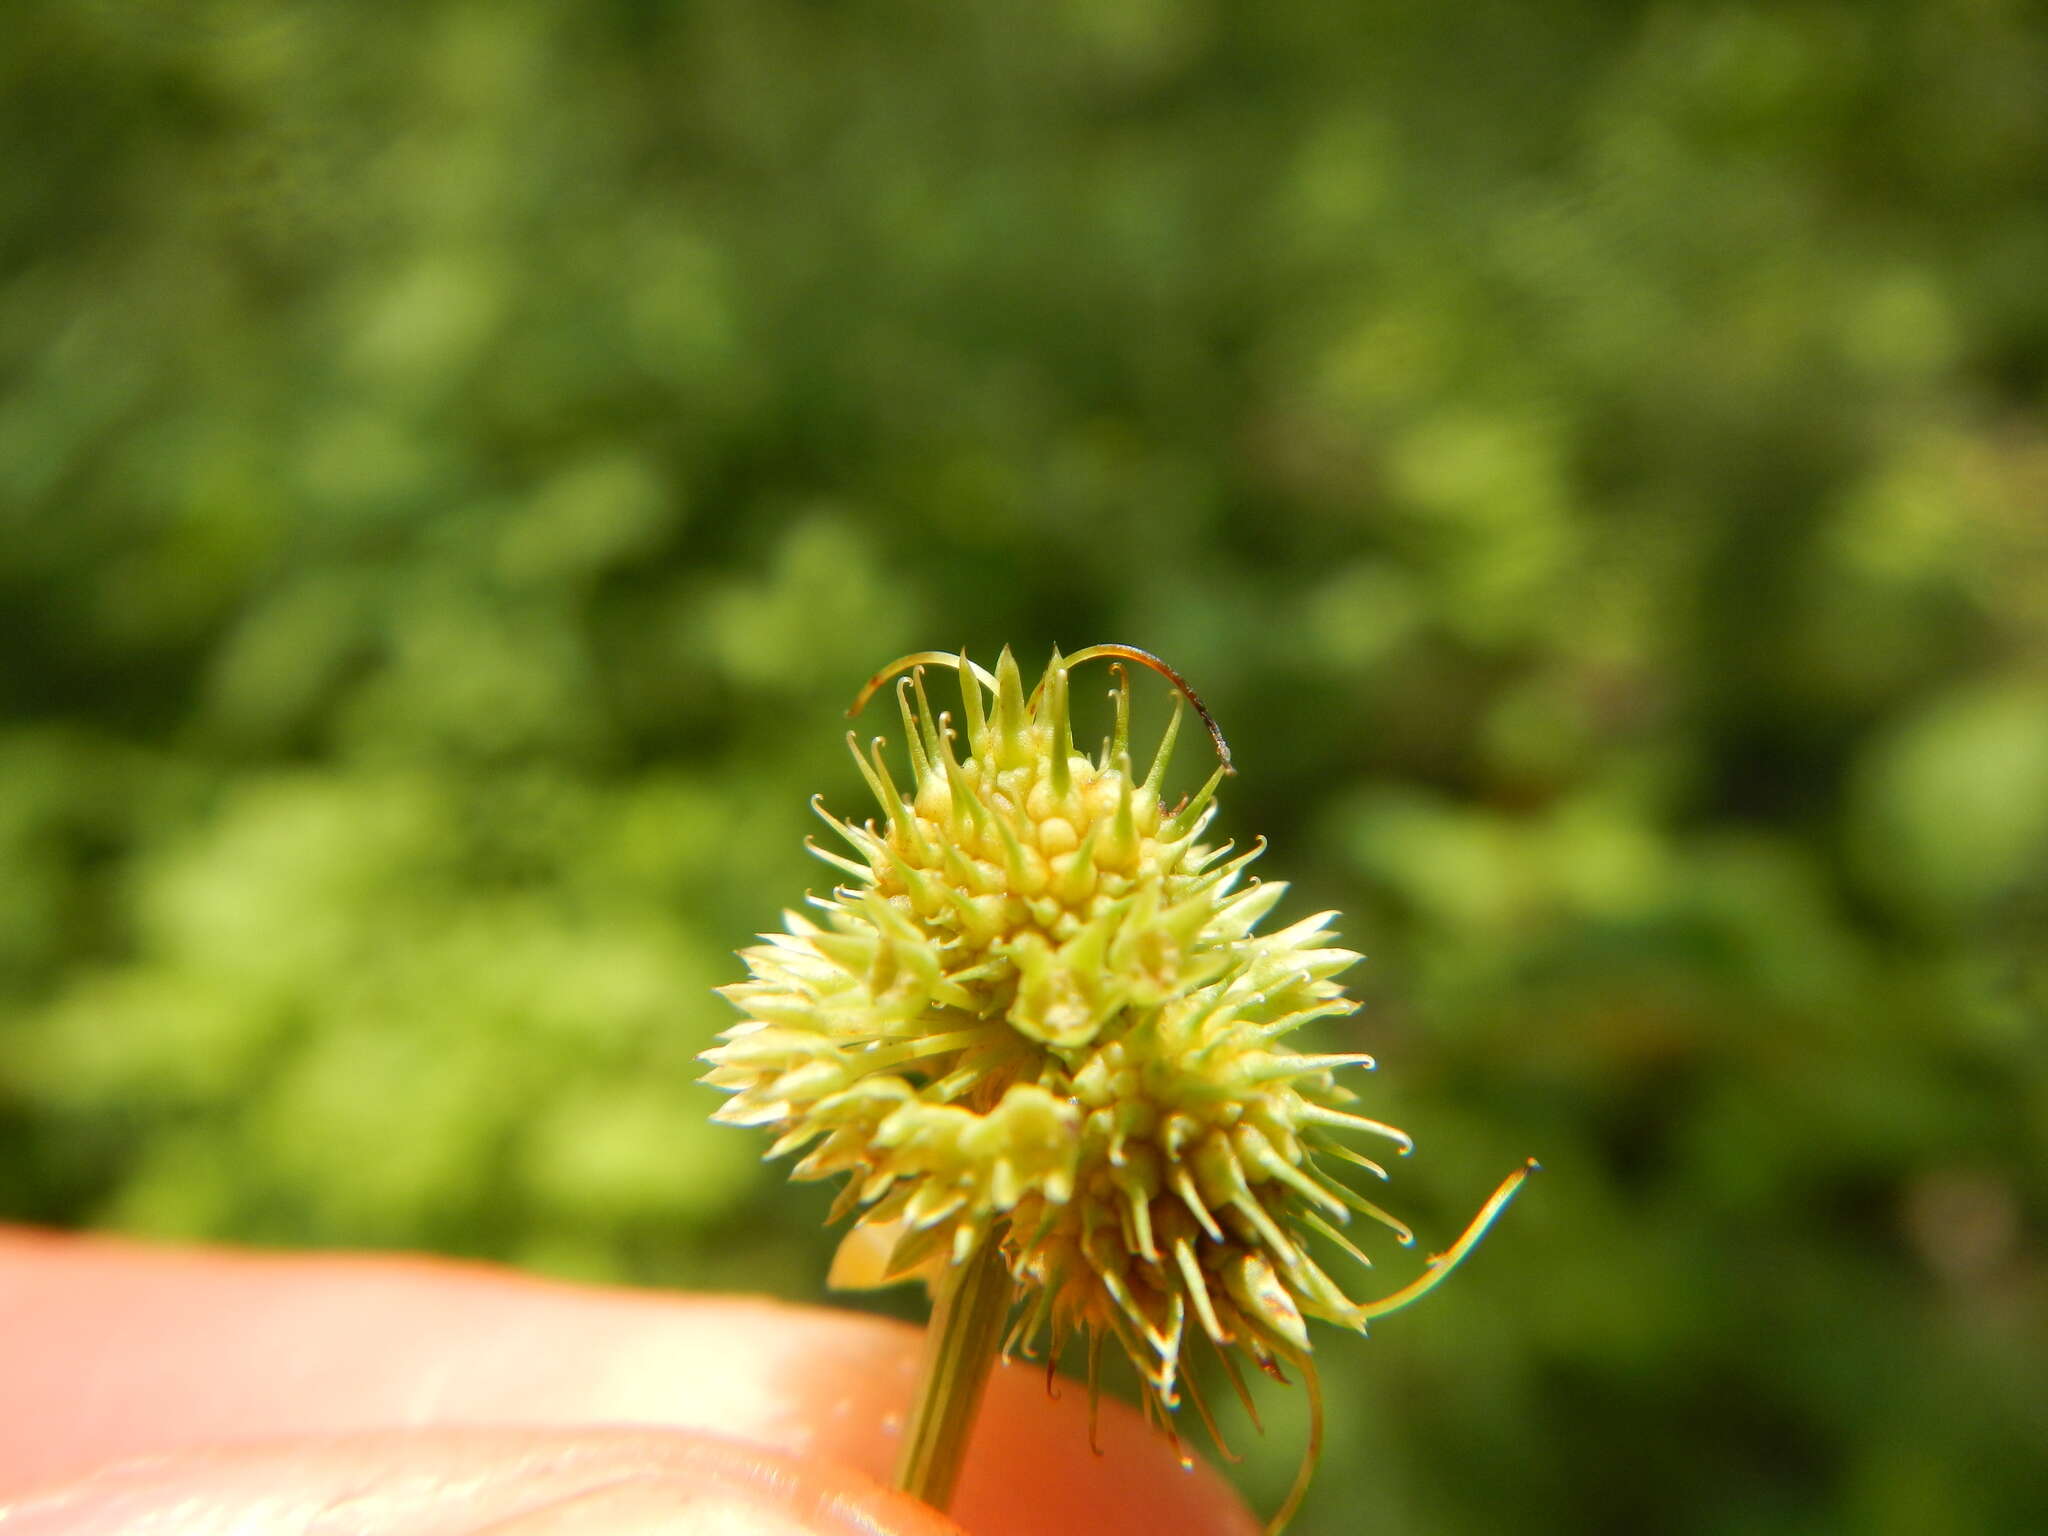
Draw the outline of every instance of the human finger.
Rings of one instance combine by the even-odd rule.
[[[853,1314],[747,1298],[679,1297],[550,1283],[483,1266],[400,1258],[274,1256],[155,1248],[112,1240],[22,1233],[0,1236],[0,1333],[0,1493],[78,1477],[114,1459],[266,1436],[475,1425],[642,1425],[686,1429],[754,1443],[800,1459],[833,1461],[881,1480],[890,1472],[912,1388],[919,1343],[916,1329]],[[1171,1447],[1122,1404],[1104,1403],[1098,1456],[1090,1450],[1083,1391],[1048,1394],[1042,1372],[1016,1365],[997,1369],[952,1512],[976,1536],[1163,1530],[1237,1536],[1257,1528],[1242,1504],[1209,1468],[1182,1469]]]

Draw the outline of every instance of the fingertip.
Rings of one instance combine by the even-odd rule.
[[[972,1442],[953,1514],[977,1536],[1021,1536],[1050,1531],[1088,1536],[1122,1536],[1130,1532],[1169,1531],[1179,1536],[1256,1536],[1262,1527],[1233,1487],[1206,1460],[1183,1461],[1180,1448],[1145,1422],[1143,1415],[1123,1402],[1104,1398],[1091,1444],[1087,1392],[1080,1384],[1063,1380],[1057,1398],[1048,1393],[1043,1369],[1015,1363],[998,1368]]]
[[[200,1536],[330,1529],[398,1536],[750,1536],[964,1536],[956,1524],[850,1470],[707,1436],[649,1430],[473,1429],[385,1432],[202,1448],[122,1463],[67,1486],[35,1494],[0,1509],[8,1536],[109,1536],[146,1530],[154,1536]]]
[[[414,1259],[260,1256],[0,1232],[0,1301],[21,1324],[0,1336],[0,1490],[51,1483],[125,1457],[266,1435],[340,1435],[391,1427],[636,1424],[760,1446],[806,1465],[836,1461],[878,1487],[891,1476],[921,1350],[917,1330],[849,1312],[736,1297],[673,1296],[556,1284],[482,1266]],[[1206,1463],[1183,1469],[1173,1446],[1123,1403],[1103,1402],[1097,1455],[1090,1447],[1086,1391],[1077,1385],[1049,1397],[1043,1371],[1021,1363],[997,1368],[968,1457],[954,1513],[976,1536],[1171,1531],[1189,1536],[1252,1536],[1259,1526],[1230,1486]]]

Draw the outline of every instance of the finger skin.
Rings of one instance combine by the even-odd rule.
[[[704,1536],[961,1536],[959,1526],[863,1476],[827,1463],[801,1464],[763,1448],[677,1431],[499,1428],[401,1431],[217,1446],[118,1463],[88,1478],[0,1507],[9,1536],[244,1536],[253,1531],[327,1536]]]
[[[0,1499],[75,1479],[122,1458],[270,1437],[487,1426],[658,1426],[748,1442],[805,1463],[831,1462],[886,1481],[910,1398],[918,1352],[917,1330],[867,1317],[748,1298],[676,1297],[548,1283],[481,1266],[402,1258],[269,1256],[149,1247],[108,1239],[0,1231]],[[1069,1386],[1050,1399],[1041,1373],[1021,1364],[997,1369],[951,1515],[976,1536],[1164,1530],[1199,1536],[1247,1536],[1258,1527],[1227,1485],[1205,1466],[1183,1472],[1170,1446],[1120,1403],[1104,1403],[1098,1458],[1088,1450],[1085,1392]]]

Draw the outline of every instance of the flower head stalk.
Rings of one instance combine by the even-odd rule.
[[[893,680],[908,753],[908,789],[900,788],[878,739],[867,752],[847,738],[882,818],[846,822],[813,802],[848,852],[816,848],[847,880],[744,955],[750,977],[724,991],[745,1016],[708,1055],[708,1082],[732,1093],[717,1118],[776,1132],[770,1156],[801,1152],[795,1178],[846,1177],[834,1214],[856,1219],[848,1268],[873,1280],[924,1272],[946,1287],[999,1261],[1016,1301],[1002,1349],[1057,1356],[1071,1337],[1086,1338],[1092,1405],[1104,1346],[1113,1343],[1138,1370],[1147,1414],[1168,1431],[1184,1395],[1222,1447],[1185,1360],[1197,1341],[1215,1352],[1250,1411],[1238,1356],[1279,1378],[1297,1369],[1312,1396],[1310,1453],[1276,1528],[1297,1506],[1320,1445],[1320,1404],[1306,1319],[1358,1329],[1430,1291],[1465,1256],[1528,1173],[1513,1173],[1457,1242],[1414,1283],[1378,1301],[1358,1301],[1324,1266],[1327,1253],[1370,1264],[1347,1234],[1356,1216],[1412,1244],[1410,1228],[1337,1174],[1339,1164],[1385,1180],[1386,1167],[1349,1143],[1356,1137],[1408,1153],[1406,1133],[1358,1112],[1339,1072],[1372,1066],[1367,1056],[1299,1053],[1288,1041],[1302,1026],[1356,1010],[1335,979],[1360,957],[1332,941],[1329,912],[1260,933],[1286,885],[1244,878],[1264,843],[1238,854],[1203,842],[1230,757],[1199,699],[1163,662],[1126,646],[1097,646],[1052,662],[1029,692],[1008,649],[990,674],[961,656],[922,652],[878,673],[854,707]],[[1116,673],[1114,732],[1094,757],[1075,750],[1069,705],[1071,668],[1104,657]],[[1128,660],[1160,672],[1176,685],[1174,716],[1142,777],[1131,759]],[[1221,762],[1196,794],[1168,805],[1163,788],[1186,699],[1208,727]],[[961,717],[931,708],[924,672],[942,665],[959,674]],[[978,1316],[1004,1319],[1014,1298],[983,1289]],[[912,1491],[941,1491],[950,1476],[922,1476]]]

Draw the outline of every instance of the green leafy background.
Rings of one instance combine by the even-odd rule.
[[[724,1024],[733,950],[830,873],[804,856],[808,796],[858,805],[840,712],[869,670],[906,649],[1124,641],[1162,652],[1209,697],[1239,757],[1217,831],[1268,835],[1292,913],[1341,908],[1368,1009],[1339,1035],[1381,1057],[1368,1108],[1416,1132],[1399,1205],[1438,1244],[1525,1153],[1549,1169],[1452,1286],[1361,1340],[1325,1334],[1334,1444],[1303,1532],[2023,1532],[2048,1519],[2048,105],[2048,22],[2018,0],[1510,5],[755,0],[349,4],[48,0],[11,11],[0,86],[0,1216],[180,1238],[442,1250],[582,1277],[818,1295],[830,1245],[818,1190],[782,1192],[748,1133],[710,1128],[693,1058]],[[1269,1508],[1289,1477],[1302,1418],[1280,1395],[1241,1480]],[[1416,1262],[1394,1249],[1370,1283],[1392,1289]]]

